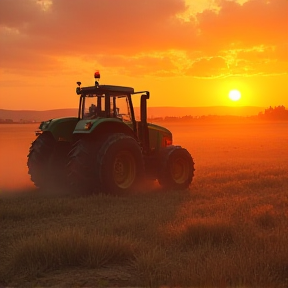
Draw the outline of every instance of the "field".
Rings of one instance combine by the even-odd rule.
[[[175,143],[188,149],[194,158],[196,171],[189,191],[162,191],[156,183],[147,183],[143,191],[120,197],[104,195],[81,196],[71,195],[67,191],[44,193],[28,186],[24,174],[28,140],[23,140],[18,152],[14,151],[12,157],[19,160],[15,175],[12,164],[4,171],[6,187],[7,179],[16,185],[13,192],[2,191],[0,202],[0,219],[1,223],[0,238],[0,286],[19,287],[115,287],[133,286],[158,287],[288,287],[288,143],[287,122],[267,123],[262,122],[224,123],[175,123],[163,122],[160,124],[172,130]],[[11,163],[6,153],[7,163]]]

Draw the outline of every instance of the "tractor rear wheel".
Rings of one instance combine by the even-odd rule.
[[[37,187],[44,189],[59,188],[65,184],[65,179],[64,164],[66,160],[65,156],[65,151],[67,151],[67,147],[64,145],[60,147],[55,139],[51,133],[41,133],[32,144],[29,150],[27,165],[28,167],[28,174],[30,174],[32,180]]]
[[[193,159],[190,154],[187,150],[179,146],[167,146],[162,152],[160,158],[161,163],[158,177],[158,181],[161,186],[166,189],[170,189],[183,190],[188,188],[192,181],[194,174],[194,164]]]
[[[105,193],[123,194],[137,188],[137,186],[143,178],[144,172],[144,166],[142,154],[140,147],[136,140],[134,138],[122,133],[115,133],[117,134],[110,135],[102,145],[97,156],[97,179],[99,179],[100,190]]]
[[[96,164],[96,160],[97,154],[99,147],[100,142],[93,139],[81,138],[76,141],[72,146],[71,150],[68,155],[67,174],[68,184],[71,189],[76,193],[81,194],[90,194],[96,191],[97,186],[97,180],[95,176]]]

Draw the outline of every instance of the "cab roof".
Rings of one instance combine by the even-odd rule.
[[[134,88],[122,86],[108,85],[94,85],[96,86],[81,87],[80,90],[77,91],[77,94],[80,94],[85,95],[93,93],[94,94],[103,94],[107,93],[115,95],[132,94],[134,94]]]

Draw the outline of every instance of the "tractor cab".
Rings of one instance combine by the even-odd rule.
[[[81,87],[81,82],[77,82],[78,87],[76,89],[76,93],[81,96],[79,106],[79,119],[83,119],[85,120],[89,119],[104,118],[114,118],[119,119],[126,122],[134,122],[134,114],[133,107],[131,99],[131,94],[134,94],[134,89],[130,87],[117,86],[111,85],[99,85],[100,74],[97,70],[94,75],[95,81],[95,86],[85,87]]]
[[[84,97],[81,107],[80,112],[80,118],[86,120],[100,118],[115,118],[121,120],[125,122],[132,122],[132,116],[131,114],[128,100],[127,95],[121,95],[110,97],[110,104],[107,112],[105,109],[105,94],[89,94]]]

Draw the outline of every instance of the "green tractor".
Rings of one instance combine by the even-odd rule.
[[[194,162],[189,152],[180,146],[172,146],[172,133],[165,128],[147,122],[147,99],[149,99],[149,91],[134,92],[133,88],[120,86],[104,85],[99,85],[100,74],[95,72],[95,85],[88,87],[81,87],[81,82],[77,82],[76,92],[80,97],[78,117],[72,117],[53,119],[41,123],[39,129],[36,133],[37,137],[30,147],[27,165],[31,179],[38,188],[49,189],[57,187],[67,187],[83,194],[99,192],[122,194],[139,188],[144,179],[157,179],[160,185],[166,189],[175,189],[182,190],[188,188],[194,175]],[[131,96],[135,94],[140,94],[140,119],[136,119]]]

